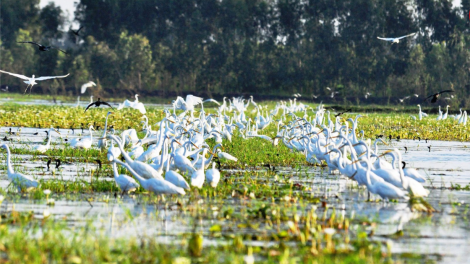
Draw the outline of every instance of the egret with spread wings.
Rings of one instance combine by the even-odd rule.
[[[392,42],[393,43],[391,44],[396,43],[398,44],[400,40],[401,39],[412,36],[416,35],[416,31],[415,33],[413,33],[403,36],[395,38],[386,38],[376,37],[381,40],[388,41]]]
[[[177,109],[185,111],[194,111],[194,107],[199,104],[202,104],[203,102],[201,97],[194,96],[189,94],[189,95],[186,96],[186,100],[179,96],[177,98],[172,104],[173,104],[174,109]]]
[[[96,83],[92,82],[94,81],[89,81],[91,82],[88,82],[82,85],[81,88],[81,92],[82,94],[86,92],[87,88],[91,87],[96,86]]]
[[[8,74],[25,80],[24,83],[28,84],[27,89],[26,87],[25,94],[30,86],[30,93],[32,88],[36,83],[37,85],[36,81],[40,81],[45,80],[59,78],[64,78],[68,76],[69,76],[69,74],[61,76],[51,76],[37,77],[36,79],[35,75],[32,75],[32,77],[28,77],[23,75],[12,73],[0,70],[0,72]]]

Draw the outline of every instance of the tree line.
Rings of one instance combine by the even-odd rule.
[[[289,96],[295,93],[301,93],[303,98],[330,101],[357,103],[368,101],[394,104],[409,95],[417,94],[422,97],[437,91],[451,88],[455,90],[452,105],[469,106],[470,82],[470,42],[468,13],[470,9],[470,0],[462,0],[461,5],[453,8],[451,0],[138,0],[134,1],[122,0],[105,1],[78,0],[75,12],[75,22],[83,26],[78,37],[69,30],[76,29],[65,17],[63,11],[52,3],[41,9],[38,0],[3,0],[0,6],[1,26],[0,69],[22,74],[42,76],[72,73],[68,78],[40,83],[35,91],[76,96],[82,83],[92,80],[99,84],[94,92],[110,96],[129,95],[134,93],[163,96],[190,93],[206,96],[253,94],[260,96]],[[20,44],[16,42],[30,40],[67,49],[68,55],[54,50],[42,52],[32,45]],[[379,40],[376,37],[397,37],[414,32],[418,34],[395,44]],[[1,83],[20,87],[20,80],[10,76],[0,75]],[[404,100],[404,104],[414,102],[410,98]]]

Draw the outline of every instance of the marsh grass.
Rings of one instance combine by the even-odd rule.
[[[138,206],[152,206],[166,210],[177,210],[187,217],[189,224],[197,223],[199,219],[210,220],[210,226],[195,228],[194,232],[177,236],[172,244],[158,243],[153,236],[117,238],[104,233],[89,222],[82,228],[72,227],[64,221],[50,218],[40,219],[30,213],[22,213],[13,211],[1,213],[0,234],[0,260],[12,263],[99,263],[103,262],[126,263],[187,263],[191,262],[210,263],[241,263],[252,253],[257,262],[274,263],[392,263],[398,260],[427,261],[433,262],[434,258],[415,254],[409,255],[391,255],[389,243],[374,241],[371,230],[377,224],[377,220],[349,218],[337,208],[335,202],[327,199],[322,190],[312,188],[311,183],[316,177],[324,177],[322,167],[309,174],[303,153],[292,151],[280,143],[276,148],[269,141],[258,138],[243,139],[238,131],[232,136],[232,142],[224,141],[223,150],[239,158],[238,162],[221,162],[222,176],[217,190],[205,185],[201,190],[190,190],[185,197],[162,197],[149,194],[140,188],[131,197]],[[44,154],[34,153],[30,148],[18,147],[12,148],[14,168],[26,172],[20,165],[27,162],[45,163],[49,158],[58,159],[80,166],[99,160],[103,163],[102,169],[77,173],[77,177],[66,181],[58,175],[55,179],[40,179],[40,187],[28,193],[18,193],[11,187],[0,192],[13,202],[26,198],[39,203],[45,203],[46,197],[43,190],[51,190],[54,199],[87,200],[92,207],[95,202],[118,203],[126,194],[121,194],[115,184],[110,164],[106,160],[106,151],[92,150],[74,150],[67,146],[63,149],[54,147]],[[366,138],[374,138],[379,135],[409,139],[452,140],[465,141],[469,132],[467,127],[459,126],[452,120],[438,122],[431,115],[428,119],[420,121],[410,119],[409,114],[395,113],[368,113],[373,108],[364,108],[364,117],[359,119],[359,128],[364,130]],[[93,108],[83,114],[83,108],[56,106],[34,106],[7,104],[0,106],[0,118],[6,127],[24,127],[47,128],[51,126],[66,129],[73,127],[77,137],[83,127],[86,135],[89,124],[104,127],[105,114],[111,109]],[[108,124],[121,131],[130,127],[140,131],[142,115],[136,111],[125,109],[111,115]],[[147,115],[153,128],[164,116],[163,109],[149,107]],[[272,122],[268,127],[258,133],[274,137],[277,131],[276,122]],[[217,246],[205,246],[202,241],[218,241]],[[70,131],[62,131],[62,137],[72,137]],[[270,242],[264,246],[254,246],[254,242]],[[134,217],[130,211],[126,215],[129,222]],[[215,109],[205,108],[206,113],[215,113]],[[94,133],[94,137],[102,136],[101,130]],[[254,113],[248,110],[248,117],[254,118]],[[0,169],[5,170],[7,166],[2,161]],[[36,174],[44,169],[38,168],[32,172]],[[209,140],[210,147],[215,145],[214,140]],[[130,175],[121,167],[119,172]],[[465,189],[456,184],[453,189]],[[356,116],[345,114],[343,119]],[[268,102],[271,108],[276,104]],[[280,114],[272,119],[280,119]],[[291,121],[290,116],[284,123]],[[348,188],[358,189],[355,185]]]

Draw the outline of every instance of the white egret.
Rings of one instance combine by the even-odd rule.
[[[190,189],[190,187],[186,180],[185,180],[183,176],[176,172],[170,169],[169,167],[171,159],[169,157],[166,162],[166,169],[165,176],[165,180],[168,181],[172,183],[176,186],[180,187],[184,189]]]
[[[215,167],[216,163],[214,162],[211,164],[213,165],[211,169],[206,170],[206,177],[208,184],[212,186],[214,188],[216,188],[220,179],[220,171]]]
[[[185,100],[181,97],[178,96],[176,100],[172,102],[174,110],[179,109],[179,110],[188,111],[194,111],[194,107],[199,104],[202,104],[203,102],[201,97],[199,97],[188,94],[186,97],[186,100]]]
[[[27,80],[23,82],[29,85],[27,87],[24,92],[25,94],[30,86],[30,91],[35,84],[37,84],[36,81],[40,81],[45,80],[59,78],[64,78],[68,76],[69,76],[69,74],[61,76],[49,76],[39,77],[35,77],[35,75],[32,75],[32,77],[28,77],[23,75],[12,73],[1,70],[0,71],[0,72],[8,74],[22,79],[25,80]]]
[[[142,114],[146,114],[146,111],[144,106],[143,103],[139,102],[138,97],[140,95],[136,94],[135,96],[135,100],[136,101],[132,102],[126,99],[123,103],[118,106],[117,110],[121,110],[122,108],[127,107],[133,108],[139,110]]]
[[[402,169],[403,171],[405,176],[408,177],[412,178],[417,181],[420,182],[424,183],[426,181],[425,179],[416,169],[412,168],[406,168],[406,162],[402,161],[403,167],[402,165]]]
[[[399,37],[393,38],[388,38],[376,37],[381,40],[388,41],[392,42],[393,45],[393,43],[397,43],[397,45],[400,41],[400,39],[401,39],[412,36],[416,35],[416,31],[415,33],[413,33]]]
[[[178,169],[183,173],[192,173],[196,170],[190,160],[182,155],[175,153],[175,151],[173,149],[172,152],[170,155],[172,157],[174,162],[174,166]]]
[[[119,157],[121,154],[121,149],[120,151],[119,147],[114,147],[114,141],[111,140],[111,144],[109,148],[108,147],[107,156],[108,161],[111,161],[116,158],[120,158]]]
[[[35,180],[31,177],[20,173],[15,173],[12,166],[11,161],[11,153],[8,145],[4,143],[1,147],[7,150],[7,173],[8,177],[12,182],[18,189],[19,192],[23,189],[29,190],[27,189],[37,188],[39,184],[37,180]]]
[[[57,130],[52,127],[51,127],[48,132],[48,139],[46,144],[44,145],[37,145],[32,148],[33,151],[38,151],[36,152],[44,153],[48,150],[50,149],[51,138],[52,136],[52,132],[56,132],[56,133],[60,134]]]
[[[204,166],[201,166],[201,168],[195,170],[191,175],[191,186],[197,187],[197,188],[201,189],[204,183],[205,179]],[[208,149],[204,148],[200,151],[202,151],[202,162],[204,165],[205,155],[207,150]]]
[[[93,126],[91,125],[89,128],[89,136],[88,136],[81,138],[75,138],[70,142],[70,146],[74,148],[88,149],[91,148],[93,140],[92,130],[94,130]]]
[[[378,195],[384,199],[398,199],[405,198],[406,196],[405,192],[389,183],[386,182],[376,181],[372,183],[370,177],[372,165],[368,159],[366,161],[367,170],[366,173],[366,181],[367,187],[370,192]]]
[[[87,88],[91,87],[96,86],[96,83],[92,82],[94,81],[89,81],[91,82],[88,82],[82,85],[81,88],[81,94],[85,93],[87,89]]]
[[[442,119],[443,120],[447,119],[448,115],[448,110],[450,106],[451,105],[447,105],[446,108],[446,113],[443,114]]]
[[[219,149],[217,149],[217,155],[220,160],[229,160],[237,162],[238,160],[238,159],[230,154],[223,152]]]
[[[139,186],[139,184],[131,177],[127,175],[123,174],[119,175],[116,163],[116,159],[113,159],[112,164],[114,175],[114,179],[117,184],[122,191],[125,192],[131,192],[136,190]]]
[[[108,135],[108,139],[112,139],[118,146],[121,152],[121,154],[125,159],[126,161],[133,170],[144,178],[147,179],[155,178],[158,179],[163,180],[163,178],[160,173],[153,168],[148,164],[141,162],[133,160],[132,159],[127,153],[124,149],[123,146],[119,140],[113,135]]]
[[[429,190],[425,189],[422,185],[422,184],[412,178],[408,177],[405,177],[403,170],[401,166],[398,166],[400,176],[402,181],[403,187],[406,190],[414,197],[425,197],[429,195]],[[399,150],[395,148],[394,151],[397,154],[398,158],[398,164],[401,164],[402,160],[402,158],[401,154]]]
[[[102,137],[98,141],[98,148],[102,149],[107,147],[107,138],[106,140],[107,127],[108,119],[109,115],[113,114],[113,112],[109,111],[106,116],[104,129]]]
[[[422,120],[422,118],[427,116],[427,114],[421,111],[421,107],[419,103],[417,106],[419,107],[419,115],[418,116],[419,120]]]
[[[134,170],[130,165],[115,159],[114,161],[126,167],[129,171],[140,183],[142,187],[146,190],[158,195],[159,194],[176,194],[185,195],[185,191],[182,188],[178,187],[162,178],[153,178],[145,179]]]

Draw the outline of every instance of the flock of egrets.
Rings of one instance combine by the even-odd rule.
[[[220,173],[215,163],[226,160],[238,161],[235,157],[222,151],[222,146],[234,136],[239,136],[245,139],[257,137],[267,141],[276,146],[281,142],[293,151],[304,153],[308,163],[314,164],[327,163],[330,173],[338,171],[349,179],[367,187],[370,193],[376,194],[385,199],[405,199],[409,197],[425,197],[430,193],[421,185],[425,180],[416,170],[402,167],[402,159],[400,151],[396,149],[379,153],[377,144],[383,140],[379,138],[371,145],[370,140],[359,139],[357,133],[359,114],[354,120],[350,118],[343,124],[341,115],[332,120],[321,104],[316,109],[312,109],[312,116],[307,114],[308,106],[293,100],[288,103],[281,101],[272,109],[256,104],[252,97],[245,102],[243,98],[224,99],[221,105],[213,99],[206,100],[189,94],[185,99],[178,97],[173,103],[173,111],[165,109],[166,116],[161,120],[153,120],[159,128],[155,132],[144,114],[143,129],[145,136],[139,139],[136,129],[126,129],[118,135],[114,129],[107,129],[108,118],[112,118],[113,112],[107,112],[103,134],[99,137],[93,137],[93,126],[89,127],[89,135],[85,137],[75,138],[70,141],[70,147],[82,149],[97,148],[107,152],[107,158],[113,164],[114,178],[122,192],[130,192],[141,186],[146,190],[158,194],[176,194],[183,195],[192,188],[202,188],[205,183],[216,188],[220,179]],[[11,155],[7,143],[1,146],[7,150],[7,170],[9,178],[20,190],[38,187],[38,181],[29,176],[14,172],[11,162]],[[43,153],[49,149],[52,135],[57,130],[50,128],[46,144],[33,147],[34,151]],[[217,114],[206,114],[203,106],[205,102],[218,103]],[[273,138],[261,133],[271,123],[277,126],[277,135]],[[125,167],[132,176],[118,174],[117,165]],[[122,104],[141,110],[137,97],[135,101]],[[251,103],[254,119],[249,118],[247,111]],[[390,163],[383,158],[386,154],[392,156],[394,162]],[[216,146],[211,148],[206,141],[213,138]],[[195,108],[201,106],[200,111],[196,112]]]

